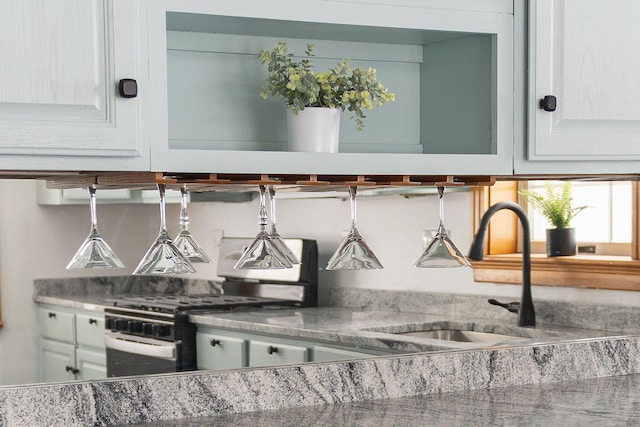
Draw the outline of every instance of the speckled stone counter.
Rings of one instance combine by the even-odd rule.
[[[567,341],[556,341],[517,346],[493,346],[487,349],[473,349],[397,355],[358,360],[219,372],[206,371],[47,385],[9,387],[0,389],[0,426],[107,425],[221,416],[289,409],[291,414],[309,414],[320,408],[354,408],[343,425],[352,425],[367,408],[390,403],[394,398],[408,405],[426,416],[427,402],[437,402],[440,394],[476,392],[460,402],[487,401],[477,410],[489,417],[494,412],[495,424],[517,424],[519,420],[506,418],[506,412],[498,413],[491,401],[505,399],[505,407],[516,394],[499,392],[501,387],[532,385],[531,393],[548,383],[634,374],[640,374],[640,336],[629,335]],[[436,310],[428,304],[417,307],[427,299],[432,300],[447,318],[462,313],[480,316],[515,324],[515,316],[501,309],[487,306],[486,297],[441,295],[429,298],[409,293],[380,292],[363,290],[358,297],[350,295],[351,312],[374,311],[404,311],[418,314]],[[619,313],[603,329],[625,332],[625,312],[631,320],[638,319],[638,309],[614,307],[606,308],[582,307],[590,318],[589,325],[611,313]],[[578,321],[579,309],[569,305],[555,325],[571,327]],[[553,313],[545,310],[554,306],[540,304],[541,325],[545,328],[553,326]],[[520,404],[530,413],[534,399],[527,399],[525,390]],[[447,424],[451,418],[434,418],[434,423],[428,422],[419,424]],[[613,392],[624,398],[625,385],[620,385]],[[360,332],[371,334],[388,333],[378,329]],[[379,426],[385,418],[375,418],[374,425]],[[635,332],[638,327],[630,324],[628,331]],[[211,418],[209,424],[221,419],[224,426],[224,418]],[[442,406],[440,411],[455,410],[448,406]],[[262,327],[277,328],[283,325],[271,324]],[[270,416],[266,413],[245,416]],[[426,319],[417,318],[417,325]],[[466,407],[463,416],[469,415]],[[566,425],[566,416],[561,418]]]
[[[317,426],[348,427],[355,426],[394,427],[399,426],[513,426],[517,425],[536,426],[623,426],[640,424],[640,375],[623,376],[489,389],[370,401],[317,406],[212,417],[195,418],[153,423],[156,427],[243,426],[282,427]]]
[[[330,363],[313,363],[297,366],[218,372],[194,372],[53,385],[29,386],[0,389],[0,425],[22,426],[79,425],[105,425],[168,420],[195,417],[202,417],[319,405],[349,403],[483,389],[640,373],[640,337],[623,337],[486,350],[442,352],[396,356]]]
[[[68,278],[40,279],[34,280],[34,287],[33,298],[34,302],[91,311],[102,311],[107,300],[115,296],[128,295],[156,295],[160,294],[173,295],[198,294],[220,294],[220,286],[216,281],[194,280],[180,278],[156,276],[113,276],[106,277]]]
[[[517,315],[497,306],[488,304],[488,296],[459,294],[450,294],[410,291],[398,291],[341,287],[332,290],[330,306],[371,310],[379,310],[413,312],[424,312],[460,317],[469,316],[510,321],[515,323]],[[610,305],[567,301],[537,299],[534,292],[534,301],[537,327],[558,326],[629,333],[640,333],[640,308],[631,306]]]
[[[469,316],[450,316],[411,312],[372,310],[353,308],[318,307],[313,308],[267,310],[193,315],[189,318],[200,327],[205,326],[229,329],[250,333],[266,334],[361,347],[388,350],[395,352],[418,352],[444,350],[484,348],[494,345],[511,346],[543,341],[547,342],[611,336],[611,332],[562,327],[530,328],[517,327],[514,321],[476,318]],[[405,333],[436,329],[453,329],[498,334],[494,341],[476,342],[447,341],[410,335]],[[514,337],[505,342],[500,336],[502,335]]]

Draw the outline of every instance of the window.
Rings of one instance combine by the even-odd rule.
[[[573,219],[571,224],[576,230],[576,237],[579,253],[606,255],[630,255],[630,247],[632,232],[632,183],[627,181],[578,181],[572,183],[573,207],[588,206]],[[545,252],[546,230],[549,226],[548,222],[539,212],[523,201],[522,205],[527,209],[530,222],[533,252]],[[526,188],[530,191],[544,194],[546,181],[519,182],[518,188]],[[552,184],[560,183],[552,180]]]
[[[545,230],[548,224],[534,212],[529,212],[532,231],[532,283],[537,285],[589,287],[607,289],[640,290],[640,266],[638,246],[638,199],[638,186],[636,182],[575,181],[573,189],[576,206],[581,205],[593,206],[581,213],[572,223],[577,229],[577,237],[583,252],[571,257],[545,257]],[[489,225],[485,260],[473,263],[475,280],[500,283],[521,283],[520,226],[515,216],[509,212],[498,212]],[[532,190],[545,186],[541,181],[520,182],[510,181],[500,181],[490,188],[477,188],[473,190],[472,205],[474,216],[474,229],[476,229],[481,216],[488,207],[501,200],[515,201],[527,208],[524,198],[518,195],[518,189],[526,185]],[[595,246],[595,254],[587,253]]]

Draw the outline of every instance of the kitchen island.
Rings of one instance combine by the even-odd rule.
[[[389,418],[394,425],[411,424],[412,420],[396,418],[397,412],[414,414],[424,424],[444,425],[456,414],[457,406],[445,406],[456,399],[464,406],[460,421],[479,411],[486,424],[518,424],[517,419],[508,419],[510,405],[518,402],[500,399],[522,397],[522,411],[510,411],[526,415],[535,412],[537,398],[555,389],[567,394],[576,380],[574,391],[595,387],[582,398],[587,403],[604,394],[613,393],[611,404],[634,406],[637,382],[630,380],[640,373],[640,338],[633,334],[635,311],[624,307],[593,307],[540,301],[541,330],[554,326],[547,319],[559,319],[558,304],[562,304],[563,325],[568,326],[600,324],[609,330],[608,336],[562,340],[542,341],[538,339],[513,346],[497,345],[482,349],[456,349],[396,355],[346,361],[224,371],[202,371],[43,385],[0,388],[0,425],[104,425],[198,419],[210,424],[214,416],[232,423],[235,416],[243,424],[269,424],[270,416],[286,425],[284,416],[312,418],[306,424],[358,424],[363,413],[378,407],[385,412],[371,417],[377,425]],[[427,318],[414,307],[440,312],[434,314],[464,317],[464,312],[479,315],[486,302],[480,297],[416,294],[361,290],[357,296],[350,290],[345,295],[356,308],[337,303],[325,312],[333,316],[319,316],[323,308],[313,309],[317,318],[339,327],[336,322],[347,313],[362,313],[395,309],[398,322],[407,322],[400,311],[412,312],[414,326]],[[390,335],[399,324],[379,326],[366,321],[360,324],[362,334]],[[272,318],[271,323],[253,322],[252,327],[271,333],[286,326]],[[236,317],[250,313],[225,313],[210,322],[249,322]],[[306,319],[289,314],[289,319],[299,323],[298,332],[312,333]],[[556,411],[573,410],[595,415],[576,403],[557,407]],[[501,315],[509,322],[514,320],[509,313],[486,309],[486,313],[499,315],[490,322],[497,323]],[[546,405],[561,405],[562,397],[552,398],[540,402],[540,412],[544,412]],[[621,414],[625,407],[601,405],[612,408],[609,415]],[[55,303],[50,294],[40,302]],[[429,305],[420,300],[422,296],[437,305]],[[571,313],[580,313],[582,318],[570,319]],[[261,417],[268,417],[253,423],[249,417]],[[441,408],[436,412],[429,415],[429,408]],[[610,322],[620,318],[617,327]],[[239,325],[226,323],[226,327]]]
[[[585,426],[590,425],[607,426],[640,425],[640,375],[623,376],[578,380],[547,384],[532,384],[519,386],[437,394],[400,398],[317,406],[212,417],[194,418],[153,423],[157,427],[192,427],[216,425],[233,426],[292,427],[305,426],[368,426],[385,427],[408,426],[479,426],[516,425],[539,426]]]

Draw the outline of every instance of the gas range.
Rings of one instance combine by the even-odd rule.
[[[124,296],[106,300],[109,306],[105,308],[105,329],[115,332],[132,336],[152,338],[168,341],[184,338],[184,334],[180,334],[180,329],[185,329],[189,321],[189,315],[195,313],[209,313],[251,309],[291,307],[296,304],[288,300],[248,296],[208,295],[172,295],[142,296]]]
[[[301,261],[301,265],[285,270],[234,270],[232,266],[252,239],[223,239],[220,246],[218,274],[226,279],[221,282],[222,293],[211,295],[147,295],[114,297],[108,301],[109,305],[105,309],[105,341],[107,353],[107,376],[116,376],[160,373],[193,370],[197,368],[195,342],[196,326],[189,321],[189,315],[196,313],[211,313],[237,310],[317,306],[317,246],[315,241],[296,239],[286,240]]]
[[[124,296],[116,298],[108,299],[107,303],[115,309],[125,309],[129,311],[149,312],[156,313],[174,314],[186,311],[201,310],[231,310],[239,308],[256,307],[262,307],[272,305],[291,305],[289,301],[281,299],[247,296],[238,296],[222,294],[216,295],[205,294],[207,295],[190,295]]]

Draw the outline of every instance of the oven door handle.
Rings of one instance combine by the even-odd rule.
[[[135,338],[136,340],[125,339],[120,335],[107,331],[104,336],[105,345],[108,348],[125,352],[169,360],[176,360],[176,344],[147,338]]]

